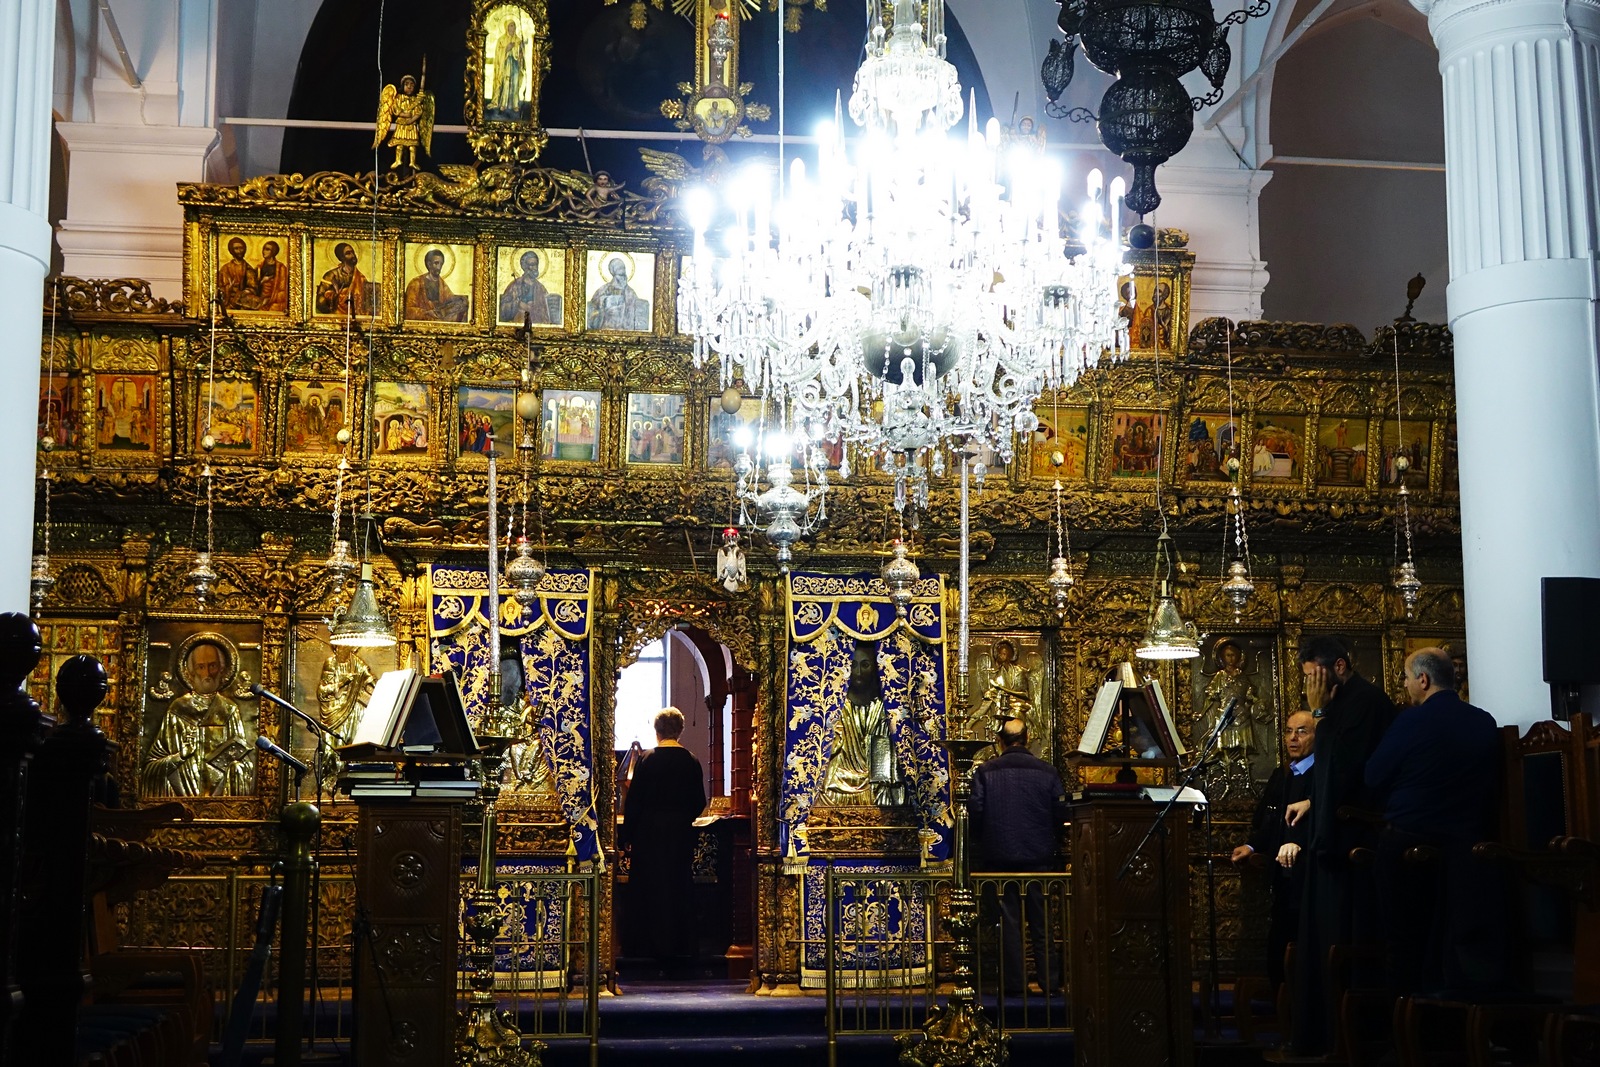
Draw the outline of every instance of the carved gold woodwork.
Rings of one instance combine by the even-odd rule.
[[[549,23],[544,0],[475,0],[468,36],[465,111],[470,143],[479,160],[489,163],[527,163],[535,160],[549,138],[540,124],[539,106],[543,79],[549,70]]]
[[[758,0],[674,0],[674,11],[687,16],[691,8],[695,32],[695,61],[693,79],[678,83],[679,98],[661,102],[660,112],[681,130],[692,131],[705,145],[706,159],[724,158],[718,146],[735,136],[748,137],[752,134],[746,119],[766,121],[772,109],[747,99],[754,85],[739,80],[741,22],[759,9]]]
[[[102,725],[123,744],[115,771],[125,788],[137,780],[141,694],[157,680],[138,677],[152,615],[196,617],[186,583],[202,490],[198,441],[208,380],[249,384],[256,400],[252,446],[212,453],[219,581],[208,616],[262,621],[262,684],[284,684],[294,628],[328,618],[345,598],[325,572],[337,452],[293,451],[285,428],[294,382],[347,379],[353,474],[345,482],[346,508],[370,487],[382,537],[374,552],[380,600],[401,634],[400,665],[427,661],[419,564],[456,555],[478,559],[486,546],[486,468],[460,447],[457,390],[464,385],[517,387],[529,344],[495,321],[497,248],[563,248],[566,322],[533,331],[539,366],[532,388],[600,392],[599,452],[593,462],[534,461],[529,526],[552,564],[594,567],[600,580],[593,664],[596,709],[613,707],[616,674],[646,644],[680,621],[706,630],[759,678],[754,727],[753,835],[757,853],[758,980],[766,989],[797,978],[798,879],[781,873],[775,852],[785,637],[769,547],[750,539],[750,589],[730,597],[710,576],[716,532],[729,521],[733,473],[708,468],[712,368],[693,368],[687,340],[671,332],[683,234],[666,224],[674,180],[660,173],[639,193],[556,172],[495,165],[374,185],[370,176],[272,177],[236,187],[184,186],[187,304],[206,310],[224,234],[283,235],[293,276],[287,313],[234,315],[218,325],[214,360],[209,315],[154,301],[137,283],[63,281],[54,361],[84,413],[80,440],[41,459],[54,470],[51,588],[41,622],[70,645],[90,633],[116,670]],[[1449,331],[1412,323],[1368,337],[1349,327],[1207,320],[1160,352],[1140,352],[1039,403],[1086,411],[1088,463],[1062,486],[1078,582],[1059,621],[1043,581],[1053,519],[1052,477],[1033,470],[1028,446],[973,499],[972,631],[1039,633],[1053,653],[1055,751],[1071,751],[1105,672],[1130,658],[1148,611],[1157,479],[1111,475],[1112,425],[1118,411],[1165,415],[1160,500],[1180,551],[1180,607],[1211,637],[1246,633],[1276,648],[1276,709],[1300,707],[1296,647],[1307,633],[1354,633],[1379,651],[1388,689],[1409,641],[1462,635],[1458,494],[1445,480],[1453,408]],[[1178,452],[1192,416],[1228,412],[1231,348],[1234,414],[1244,428],[1278,415],[1304,420],[1304,465],[1298,480],[1242,478],[1258,591],[1238,618],[1216,591],[1227,483],[1189,477]],[[1391,591],[1394,492],[1372,469],[1360,485],[1320,485],[1315,473],[1319,419],[1365,419],[1370,449],[1393,419],[1395,341],[1399,342],[1402,417],[1430,423],[1427,480],[1411,491],[1425,590],[1412,621]],[[827,522],[801,547],[807,570],[875,571],[891,524],[892,483],[862,462],[855,476],[833,482]],[[473,250],[472,322],[449,330],[420,328],[399,315],[404,246],[432,241]],[[372,260],[385,304],[347,340],[342,322],[312,313],[317,240],[341,234],[370,238],[374,206],[380,219]],[[651,331],[583,331],[583,264],[591,248],[653,255]],[[268,850],[283,783],[274,769],[261,767],[254,795],[209,801],[204,827],[172,827],[170,844],[216,855]],[[684,463],[648,469],[623,462],[629,393],[666,392],[685,396]],[[381,383],[414,383],[425,391],[431,445],[421,454],[382,455],[371,440],[375,391]],[[952,476],[945,477],[912,538],[922,572],[954,573],[958,513]],[[120,379],[155,382],[148,449],[114,433],[103,442],[102,388]],[[910,829],[820,810],[813,832],[844,853],[906,843]],[[565,828],[507,795],[504,850],[543,855],[565,850]],[[1163,231],[1158,250],[1135,262],[1135,277],[1175,279],[1175,312],[1186,308],[1189,255],[1178,235]],[[1165,665],[1158,673],[1185,735],[1195,723],[1190,667]],[[612,720],[596,714],[597,804],[612,804]],[[521,482],[517,461],[501,463],[501,501]],[[1248,804],[1229,798],[1216,812],[1222,822],[1246,819]],[[349,805],[329,805],[330,828]],[[263,708],[263,731],[280,722]]]

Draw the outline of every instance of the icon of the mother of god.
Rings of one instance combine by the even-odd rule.
[[[528,68],[527,51],[529,43],[515,18],[507,18],[500,33],[495,36],[491,52],[494,74],[492,86],[486,86],[486,100],[485,119],[489,121],[518,122],[529,120],[531,107],[523,88],[523,81]]]

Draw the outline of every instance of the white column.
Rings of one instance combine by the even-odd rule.
[[[21,3],[0,6],[0,319],[7,327],[7,358],[0,360],[0,454],[9,460],[0,466],[0,498],[9,502],[0,511],[0,610],[26,612],[29,607],[29,582],[33,540],[33,510],[42,300],[51,251],[48,206],[52,74],[55,16],[54,3]]]
[[[1465,584],[1472,698],[1503,723],[1527,723],[1549,716],[1548,687],[1542,682],[1540,580],[1544,576],[1600,576],[1600,377],[1597,373],[1596,283],[1593,235],[1597,204],[1595,144],[1600,11],[1591,0],[1412,0],[1429,18],[1443,72],[1450,281],[1447,298],[1455,345]]]

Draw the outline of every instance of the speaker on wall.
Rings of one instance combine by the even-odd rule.
[[[1600,578],[1582,577],[1546,577],[1542,580],[1543,676],[1548,683],[1600,684]]]

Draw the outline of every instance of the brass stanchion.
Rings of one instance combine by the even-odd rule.
[[[974,985],[975,937],[978,920],[978,904],[969,871],[970,829],[968,807],[971,794],[970,773],[977,754],[993,743],[987,738],[947,737],[942,743],[952,761],[953,839],[953,882],[948,921],[953,935],[954,985],[947,1003],[932,1007],[922,1029],[896,1036],[901,1050],[899,1060],[903,1067],[997,1067],[1007,1060],[1009,1035],[999,1030],[977,1002]],[[968,710],[966,673],[959,676],[955,722],[966,724]]]
[[[970,774],[977,754],[992,743],[991,739],[949,735],[951,722],[963,736],[969,729],[969,575],[970,519],[969,470],[974,450],[970,442],[962,449],[960,487],[959,618],[957,691],[954,717],[947,716],[943,747],[949,752],[952,765],[953,837],[953,883],[948,921],[953,934],[954,984],[948,1003],[931,1007],[922,1029],[896,1036],[903,1067],[997,1067],[1007,1061],[1009,1036],[992,1023],[977,1002],[973,984],[978,904],[971,883],[969,865],[970,832],[968,806],[971,794]]]
[[[459,1016],[456,1045],[456,1062],[463,1067],[540,1067],[544,1044],[535,1040],[525,1045],[512,1012],[499,1012],[494,994],[495,942],[502,925],[495,885],[497,801],[501,768],[511,739],[505,736],[477,736],[480,747],[482,814],[477,885],[473,897],[473,908],[465,923],[472,945],[469,956],[473,971],[468,1009]],[[491,692],[498,692],[498,673],[495,669]]]
[[[275,1063],[283,1067],[302,1063],[302,1012],[305,993],[308,944],[308,910],[314,860],[312,843],[320,824],[320,811],[315,805],[298,800],[285,806],[280,816],[280,828],[285,844],[283,864],[284,903],[281,928],[278,1026],[275,1042]]]

